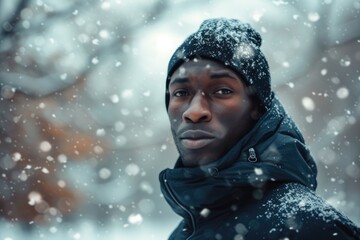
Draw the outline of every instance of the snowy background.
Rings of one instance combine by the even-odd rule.
[[[238,18],[253,25],[263,35],[263,49],[271,67],[273,88],[303,132],[318,165],[318,193],[356,223],[360,225],[360,71],[360,0],[304,0],[300,1],[274,0],[247,1],[243,0],[103,0],[14,0],[0,2],[0,224],[0,240],[51,239],[166,239],[179,220],[166,204],[159,191],[158,172],[174,165],[177,155],[170,133],[164,103],[165,72],[169,58],[175,48],[207,18],[224,17]]]

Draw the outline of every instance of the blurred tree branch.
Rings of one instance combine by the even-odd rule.
[[[75,211],[84,199],[84,193],[75,190],[71,183],[61,177],[66,168],[67,162],[77,159],[99,159],[105,154],[107,138],[100,140],[94,136],[92,128],[102,124],[95,122],[87,112],[91,108],[93,103],[89,97],[86,103],[82,98],[87,95],[86,88],[86,80],[96,72],[98,66],[92,64],[92,58],[97,57],[111,58],[113,53],[119,53],[126,63],[126,54],[120,54],[122,46],[131,40],[131,36],[141,29],[145,23],[149,25],[166,10],[167,3],[160,1],[156,1],[149,11],[144,14],[143,21],[133,25],[124,24],[118,30],[120,36],[127,36],[127,39],[121,37],[115,38],[87,53],[84,67],[66,78],[62,79],[61,74],[55,67],[60,56],[67,53],[58,51],[45,61],[38,59],[37,55],[25,54],[27,63],[23,64],[16,60],[19,49],[25,48],[23,38],[39,35],[56,24],[62,24],[65,19],[70,20],[73,16],[73,12],[85,12],[97,7],[97,0],[77,1],[65,9],[60,11],[46,12],[43,21],[31,22],[30,28],[24,28],[20,25],[22,11],[27,8],[33,9],[35,1],[22,0],[17,3],[14,11],[9,19],[1,20],[0,43],[7,46],[0,46],[0,58],[6,60],[0,64],[0,85],[1,89],[0,104],[0,175],[0,187],[5,190],[0,195],[0,215],[8,219],[15,221],[42,223],[49,224]],[[124,21],[120,16],[119,22]]]

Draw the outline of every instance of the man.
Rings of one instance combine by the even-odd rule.
[[[236,20],[222,18],[205,20],[197,32],[189,36],[181,46],[176,50],[169,63],[166,87],[166,105],[171,126],[172,134],[180,156],[174,168],[165,170],[160,173],[161,188],[165,198],[176,213],[184,218],[169,238],[172,239],[360,239],[360,229],[344,216],[315,194],[317,169],[300,132],[271,90],[268,64],[260,49],[261,37],[253,28]]]

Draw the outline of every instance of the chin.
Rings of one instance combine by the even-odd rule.
[[[194,167],[204,165],[215,161],[219,159],[220,157],[206,155],[205,157],[204,155],[200,156],[195,154],[180,154],[181,156],[182,162],[184,166],[190,167]]]

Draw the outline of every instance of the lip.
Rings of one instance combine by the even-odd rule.
[[[214,139],[208,138],[205,138],[201,139],[182,139],[181,142],[184,147],[188,149],[198,149],[202,148],[211,143]]]
[[[201,130],[188,130],[180,134],[180,140],[183,146],[188,149],[199,149],[204,147],[209,144],[213,141],[215,137],[211,133]]]
[[[180,139],[204,139],[214,138],[214,135],[206,131],[202,130],[186,130],[180,134]]]

